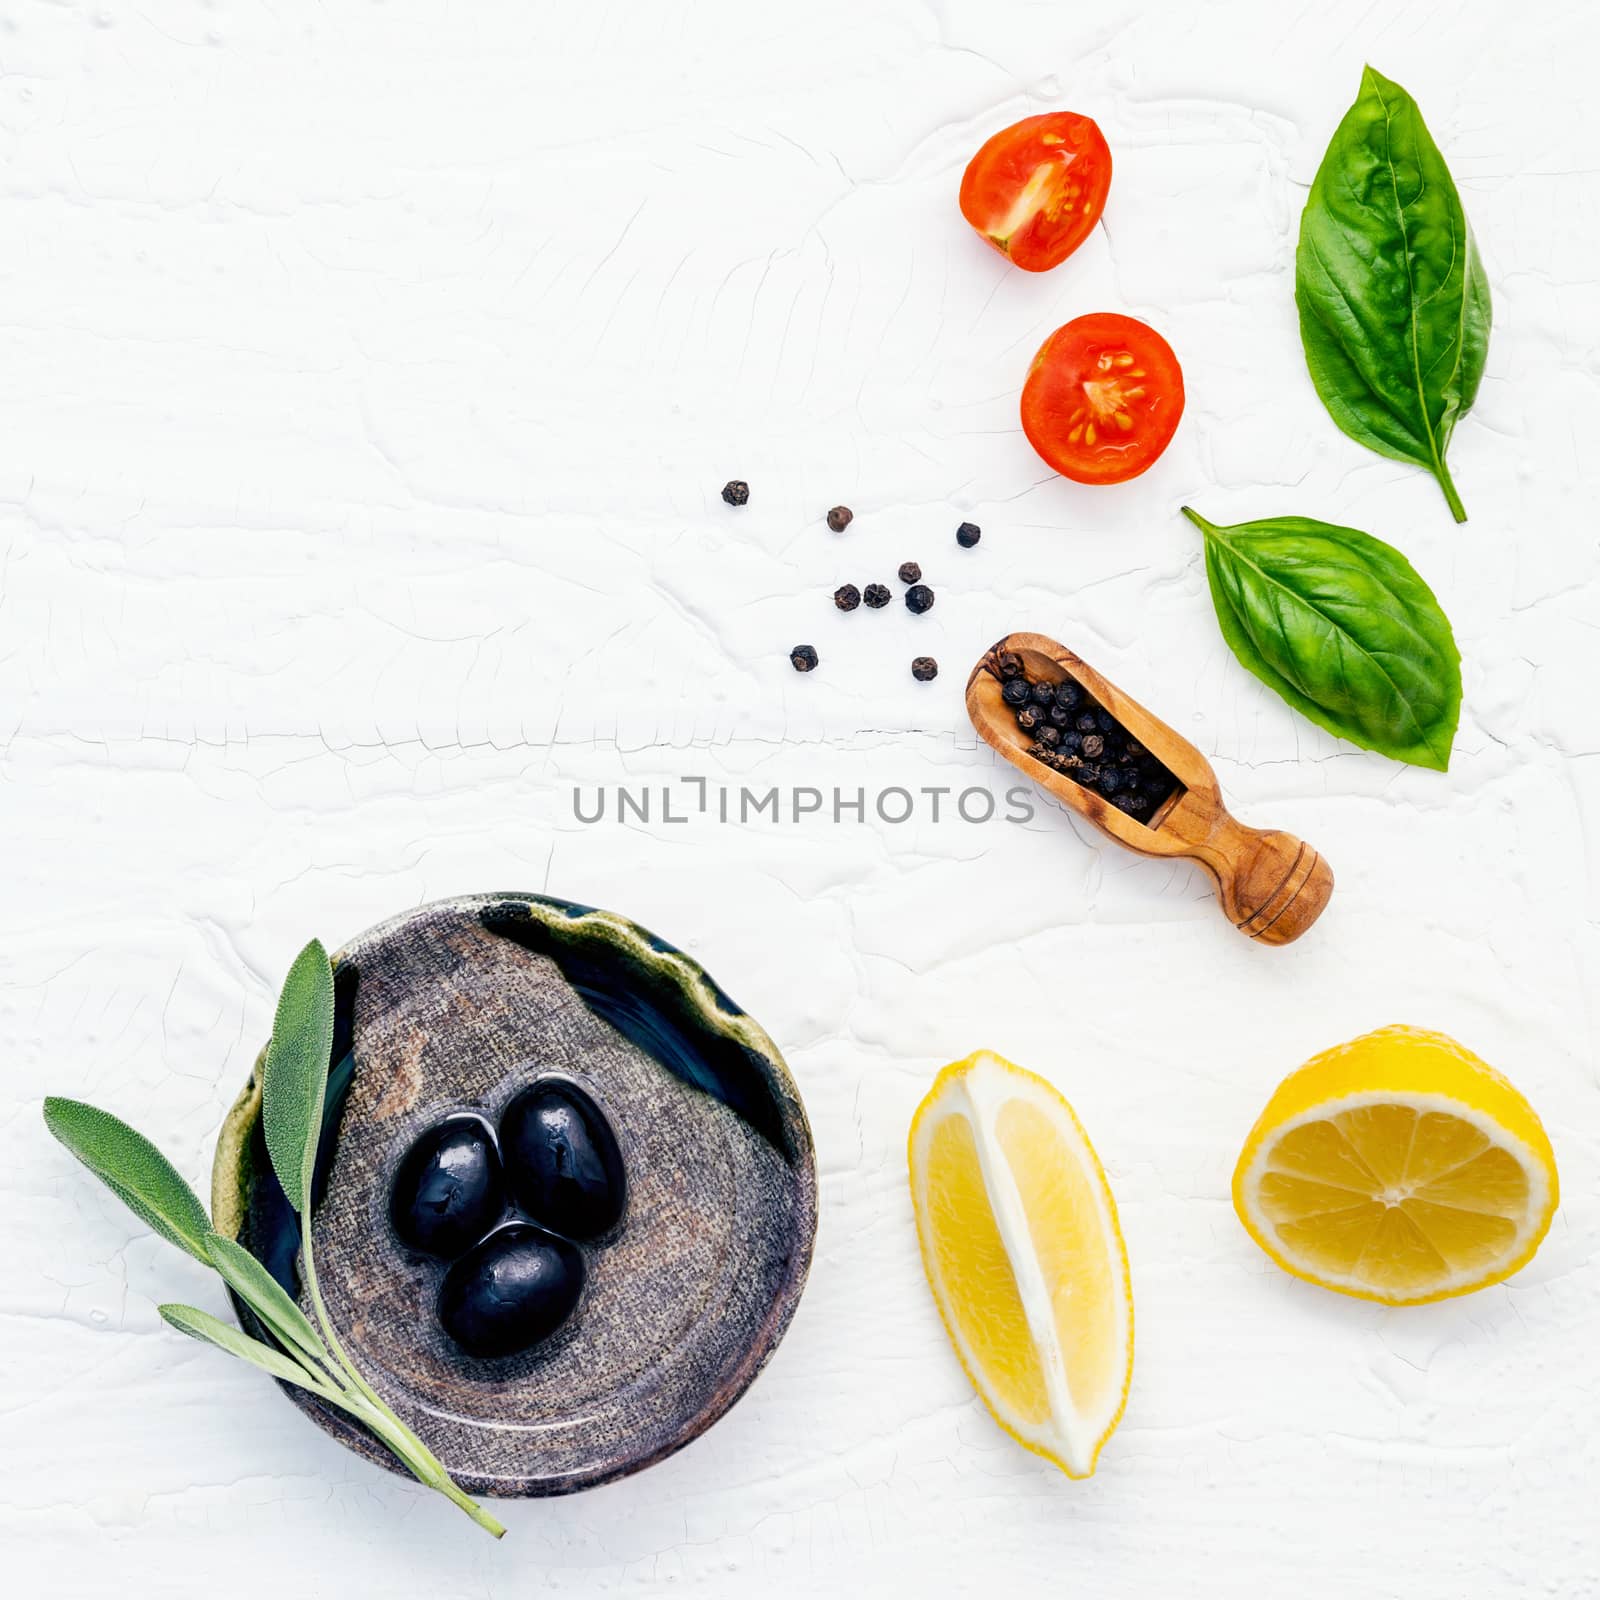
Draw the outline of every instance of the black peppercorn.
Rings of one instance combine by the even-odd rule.
[[[835,591],[833,597],[835,605],[840,611],[849,612],[857,608],[861,600],[860,591],[852,584],[847,583]]]
[[[912,660],[912,673],[915,679],[920,682],[927,682],[936,678],[938,671],[938,663],[933,657],[920,656]]]
[[[1048,716],[1050,721],[1059,728],[1066,728],[1072,720],[1072,711],[1058,702],[1049,708]]]
[[[1029,703],[1029,686],[1023,678],[1013,677],[1004,682],[1001,692],[1003,700],[1009,705],[1015,707]]]
[[[1083,736],[1075,731],[1063,731],[1061,745],[1064,750],[1075,755],[1081,750]]]
[[[1114,796],[1122,786],[1122,775],[1115,767],[1103,767],[1099,787],[1102,793],[1108,796]]]
[[[1101,770],[1099,766],[1092,762],[1080,760],[1079,764],[1074,776],[1080,784],[1087,787],[1098,786]]]
[[[1075,727],[1080,733],[1089,734],[1096,732],[1098,725],[1093,711],[1086,711],[1078,716],[1075,723]]]
[[[1046,709],[1053,703],[1053,685],[1047,682],[1039,681],[1030,685],[1030,694],[1035,703]]]
[[[1041,727],[1044,719],[1044,714],[1041,709],[1030,702],[1022,704],[1016,715],[1017,724],[1025,731],[1032,731]]]
[[[1109,796],[1113,805],[1118,809],[1128,814],[1134,814],[1141,808],[1139,799],[1126,793],[1117,793]]]
[[[1145,747],[1137,741],[1130,739],[1127,745],[1127,755],[1129,759],[1136,759],[1147,754]]]
[[[1082,701],[1082,690],[1072,679],[1065,679],[1055,687],[1055,702],[1064,709],[1070,711],[1076,710]]]
[[[914,561],[906,561],[899,566],[898,573],[899,580],[904,584],[910,585],[919,583],[922,575],[920,565]]]
[[[722,499],[730,506],[743,506],[749,501],[749,484],[741,480],[731,480],[724,485],[721,494]]]
[[[1048,724],[1039,727],[1037,736],[1040,742],[1049,747],[1053,748],[1059,745],[1061,737],[1060,730]]]
[[[1020,657],[1013,652],[1003,652],[998,658],[998,667],[1001,678],[1007,680],[1013,680],[1021,677],[1023,673],[1023,665]]]
[[[842,532],[853,521],[853,512],[847,506],[839,505],[829,510],[826,518],[828,527],[835,532]]]
[[[818,664],[818,653],[812,645],[797,645],[790,653],[790,658],[795,670],[802,673],[812,671]]]
[[[1151,806],[1150,800],[1146,795],[1125,793],[1118,796],[1116,803],[1123,809],[1134,815],[1142,815],[1150,810]]]
[[[1117,729],[1118,725],[1114,717],[1102,707],[1096,713],[1096,718],[1100,732],[1109,734]]]
[[[908,609],[915,614],[921,615],[931,609],[935,601],[935,594],[928,586],[917,583],[906,591],[905,599]]]
[[[1105,745],[1104,737],[1096,733],[1092,733],[1083,736],[1081,745],[1082,753],[1091,760],[1099,760],[1104,753]]]
[[[884,584],[872,583],[867,585],[863,593],[864,602],[870,608],[878,609],[888,605],[892,597],[890,590]]]
[[[963,548],[971,548],[977,544],[981,537],[981,529],[978,525],[968,522],[962,522],[956,531],[956,538],[959,545]]]

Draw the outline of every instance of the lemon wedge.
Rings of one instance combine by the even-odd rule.
[[[1502,1280],[1529,1262],[1547,1232],[1558,1200],[1558,1177],[1550,1142],[1533,1108],[1505,1077],[1446,1035],[1393,1025],[1317,1055],[1283,1081],[1260,1116],[1240,1155],[1233,1180],[1234,1207],[1249,1234],[1275,1262],[1293,1275],[1336,1291],[1392,1305],[1416,1304],[1460,1295]]]
[[[912,1119],[908,1152],[913,1201],[926,1276],[957,1355],[982,1399],[1007,1433],[1075,1478],[1087,1477],[1124,1412],[1132,1369],[1133,1309],[1126,1253],[1113,1197],[1102,1167],[1069,1103],[1048,1082],[986,1051],[943,1068]]]

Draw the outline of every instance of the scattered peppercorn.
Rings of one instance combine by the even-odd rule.
[[[1076,720],[1075,726],[1078,731],[1086,734],[1093,733],[1099,728],[1093,710],[1080,714]]]
[[[790,653],[790,658],[795,671],[804,673],[812,671],[818,664],[819,658],[816,649],[810,645],[797,645]]]
[[[744,506],[749,500],[749,487],[747,482],[740,480],[731,480],[724,485],[721,494],[722,499],[730,506]]]
[[[1017,725],[1025,731],[1032,732],[1040,728],[1043,721],[1043,714],[1040,708],[1035,705],[1029,703],[1022,706],[1016,716]]]
[[[1061,738],[1060,730],[1047,723],[1038,729],[1037,736],[1039,741],[1049,747],[1053,748],[1059,745]]]
[[[1102,735],[1095,732],[1082,737],[1081,747],[1082,753],[1091,760],[1097,760],[1103,755],[1105,748],[1105,741]]]
[[[841,505],[831,508],[827,514],[827,526],[834,532],[842,532],[853,521],[853,512],[846,506]]]
[[[1106,767],[1102,771],[1099,787],[1102,793],[1108,796],[1115,795],[1122,786],[1122,775],[1115,767]]]
[[[1056,704],[1069,711],[1076,710],[1082,702],[1083,692],[1078,684],[1070,678],[1062,680],[1055,688],[1054,695]]]
[[[912,585],[920,583],[922,572],[919,564],[914,561],[908,561],[901,564],[898,570],[898,577],[903,584]]]
[[[1099,708],[1095,714],[1100,732],[1108,734],[1117,729],[1118,725],[1114,717],[1105,708]]]
[[[884,584],[872,583],[867,585],[863,593],[864,602],[870,608],[878,609],[888,605],[892,597],[891,592]]]
[[[933,657],[920,656],[912,660],[912,673],[914,678],[920,682],[932,681],[938,675],[938,663]]]
[[[1072,720],[1072,710],[1058,702],[1049,708],[1048,715],[1050,721],[1059,728],[1065,729]]]
[[[1030,692],[1032,700],[1038,705],[1047,709],[1053,702],[1053,687],[1049,682],[1038,681],[1031,685]]]
[[[1003,652],[998,659],[998,666],[1000,675],[1003,680],[1014,680],[1020,678],[1023,672],[1023,665],[1020,657],[1013,652]]]
[[[961,547],[970,549],[978,543],[981,537],[981,529],[978,525],[968,522],[962,522],[956,531],[956,540]]]
[[[915,614],[921,615],[931,609],[935,602],[934,592],[928,587],[920,583],[916,583],[906,591],[905,600],[908,609]]]
[[[1004,682],[1001,692],[1003,700],[1009,705],[1015,707],[1029,706],[1030,700],[1030,690],[1026,679],[1015,677]]]
[[[836,590],[833,597],[836,607],[841,611],[846,612],[853,611],[860,604],[861,598],[860,592],[855,585],[846,583]]]

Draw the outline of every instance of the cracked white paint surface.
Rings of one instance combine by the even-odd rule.
[[[1593,1517],[1600,1458],[1594,832],[1600,821],[1599,583],[1589,446],[1600,425],[1590,14],[1577,4],[1081,6],[954,0],[755,5],[89,4],[0,1],[0,827],[0,1121],[1,1538],[13,1592],[46,1595],[912,1594],[1586,1596],[1600,1592]],[[335,942],[408,903],[496,886],[540,888],[625,911],[695,952],[783,1044],[808,1101],[819,1147],[823,1216],[812,1282],[787,1341],[750,1395],[703,1440],[643,1477],[565,1502],[511,1506],[496,1547],[443,1502],[343,1455],[256,1376],[162,1328],[158,1300],[221,1304],[212,1282],[137,1225],[42,1135],[37,1102],[54,1090],[117,1108],[202,1181],[217,1125],[268,1026],[273,985],[310,932]],[[1392,1019],[1446,1028],[1514,1076],[1548,1121],[1565,1200],[1540,1257],[1510,1285],[1436,1308],[1389,1313],[1281,1277],[1243,1236],[1226,1197],[1232,1157],[1273,1082],[1315,1049]],[[1047,1074],[1072,1098],[1112,1172],[1133,1259],[1139,1338],[1132,1403],[1095,1481],[1071,1485],[1000,1436],[956,1369],[919,1274],[902,1164],[907,1118],[937,1065],[983,1043]],[[1005,784],[964,726],[959,688],[980,648],[1017,625],[1063,637],[1209,752],[1241,817],[1301,831],[1330,857],[1340,885],[1323,923],[1291,950],[1257,950],[1226,927],[1194,873],[1133,859],[1042,808],[1033,823],[579,824],[572,786],[675,780],[822,786]],[[1488,378],[1451,457],[1472,521],[1453,527],[1432,481],[1338,435],[1305,379],[1291,303],[1292,240],[1306,183],[1368,57],[1416,93],[1460,183],[1496,293]],[[1450,775],[1404,770],[1299,721],[1233,662],[1218,637],[1184,500],[1220,521],[1290,509],[1364,527],[1406,550],[1452,614],[1465,658],[1466,709]],[[1098,308],[1155,322],[1184,361],[1190,409],[1168,456],[1136,485],[1091,492],[1049,477],[1018,431],[1014,402],[1033,349],[1057,323]],[[964,228],[954,202],[961,164],[996,126],[1058,104],[1094,114],[1117,160],[1106,223],[1064,269],[1015,273]],[[887,580],[910,557],[940,596],[932,614],[833,612],[835,584]],[[824,663],[803,679],[785,653],[806,639]],[[716,499],[730,475],[752,482],[743,512]],[[910,681],[914,653],[941,658],[937,684]],[[820,519],[839,500],[858,513],[844,537]],[[952,543],[963,517],[984,525],[976,552]]]

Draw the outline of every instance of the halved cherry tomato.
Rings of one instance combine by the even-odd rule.
[[[963,175],[959,205],[966,220],[995,248],[1024,270],[1043,271],[1058,265],[1083,242],[1103,212],[1112,172],[1110,149],[1094,120],[1071,112],[1054,112],[1027,118],[995,134],[976,153]]]
[[[1139,320],[1115,313],[1095,313],[1076,318],[1055,331],[1035,356],[1021,396],[1021,420],[1027,437],[1041,457],[1061,475],[1084,484],[1115,484],[1137,477],[1156,461],[1172,438],[1185,407],[1182,371],[1171,348],[1160,334]]]

